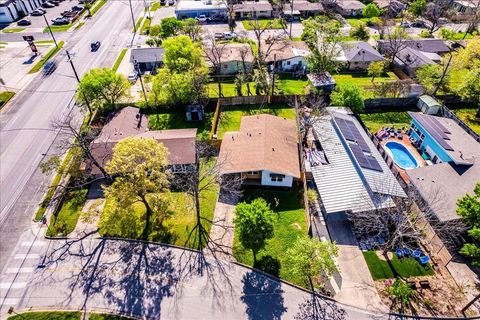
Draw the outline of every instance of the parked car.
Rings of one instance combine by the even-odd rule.
[[[237,34],[234,32],[224,32],[223,35],[223,39],[228,40],[232,40],[237,38]]]
[[[404,21],[400,23],[400,27],[406,28],[410,28],[412,25],[411,26],[410,22]]]
[[[138,72],[136,71],[132,71],[134,72],[129,73],[127,77],[128,81],[134,83],[138,78]]]
[[[70,9],[73,11],[82,11],[84,9],[83,6],[77,5],[75,6],[74,6]]]
[[[50,2],[56,6],[59,6],[60,2],[61,1],[55,0],[50,0]]]
[[[195,18],[199,23],[207,23],[209,21],[209,17],[208,19],[205,15],[199,15],[199,16]]]
[[[23,20],[19,20],[17,23],[18,26],[26,26],[31,25],[31,20],[27,19],[21,19]]]
[[[70,22],[71,21],[67,18],[62,17],[58,17],[56,18],[51,20],[53,25],[68,25]]]
[[[165,2],[166,4],[165,0],[160,0],[160,4],[161,6],[165,6]]]
[[[94,41],[96,42],[92,42],[91,45],[91,52],[96,52],[99,48],[101,46],[101,42],[99,41]]]
[[[426,26],[425,22],[424,22],[420,20],[418,21],[416,21],[411,24],[411,27],[420,28],[425,28]]]
[[[219,40],[223,39],[224,35],[224,34],[220,32],[218,32],[214,33],[214,35],[215,39]]]
[[[44,2],[42,5],[43,8],[52,8],[56,6],[52,3],[50,2]]]
[[[43,68],[43,71],[44,75],[48,75],[52,73],[53,73],[57,66],[55,59],[50,61],[46,62]]]
[[[45,14],[46,12],[45,10],[37,9],[33,11],[29,14],[32,16],[41,16]]]
[[[176,3],[175,2],[174,0],[168,0],[168,5],[172,6]]]

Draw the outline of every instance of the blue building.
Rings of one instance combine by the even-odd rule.
[[[203,15],[208,18],[219,20],[227,16],[227,9],[226,5],[223,1],[215,0],[194,1],[190,0],[181,0],[177,2],[175,12],[177,19],[195,18]]]
[[[476,184],[480,182],[480,143],[468,133],[453,119],[428,115],[420,113],[408,112],[412,119],[411,126],[409,130],[410,137],[423,154],[429,157],[433,164],[405,171],[410,181],[420,193],[431,209],[436,215],[439,221],[446,222],[459,219],[456,210],[456,200],[468,193],[472,193]]]

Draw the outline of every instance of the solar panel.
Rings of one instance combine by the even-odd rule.
[[[376,158],[370,155],[365,155],[359,145],[349,143],[350,150],[351,150],[357,162],[360,166],[360,167],[377,171],[383,172],[383,170],[380,165]]]
[[[438,120],[433,117],[429,116],[420,115],[420,114],[411,113],[412,117],[421,124],[424,128],[432,137],[432,138],[446,150],[451,151],[455,150],[450,146],[446,140],[450,140],[445,131],[448,131]]]
[[[354,142],[356,142],[364,152],[371,152],[371,150],[367,143],[356,126],[353,121],[351,121],[335,117],[335,120],[339,128],[346,140]]]

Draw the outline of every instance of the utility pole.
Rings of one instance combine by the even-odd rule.
[[[42,15],[44,19],[49,31],[54,42],[56,46],[57,49],[58,47],[58,45],[53,33],[47,20],[45,16],[45,14]]]
[[[80,79],[77,72],[72,60],[69,52],[67,51],[69,50],[65,50],[70,64],[74,73],[76,79],[78,83],[80,83]],[[87,98],[83,92],[82,93],[83,97],[85,101],[86,106],[87,106],[90,116],[94,115],[90,104]]]
[[[138,66],[138,64],[136,60],[134,62],[135,67],[137,70],[143,93],[147,109],[148,107],[148,102],[146,92],[144,86],[143,81],[140,70]]]
[[[292,27],[294,15],[293,14],[294,6],[293,4],[294,0],[290,0],[290,7],[291,11],[290,16],[291,21],[290,22],[290,29],[289,36],[291,40],[292,37]]]
[[[130,8],[132,21],[134,30],[134,32],[135,34],[137,30],[136,29],[136,25],[135,21],[134,16],[132,5],[132,1],[130,0],[129,0],[129,4]]]
[[[271,93],[272,97],[274,94],[275,82],[275,78],[276,62],[277,62],[276,59],[276,54],[274,54],[274,61],[272,75],[272,86]]]

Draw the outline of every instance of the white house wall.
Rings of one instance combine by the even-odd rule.
[[[298,57],[293,57],[293,58],[282,61],[282,70],[286,71],[290,71],[291,69],[296,68],[301,62],[301,67],[303,67],[306,65],[306,61],[304,57],[300,56]]]
[[[293,177],[291,176],[285,175],[285,176],[281,182],[272,181],[270,174],[278,174],[267,170],[262,170],[261,184],[265,186],[287,187],[291,187],[293,183]]]

